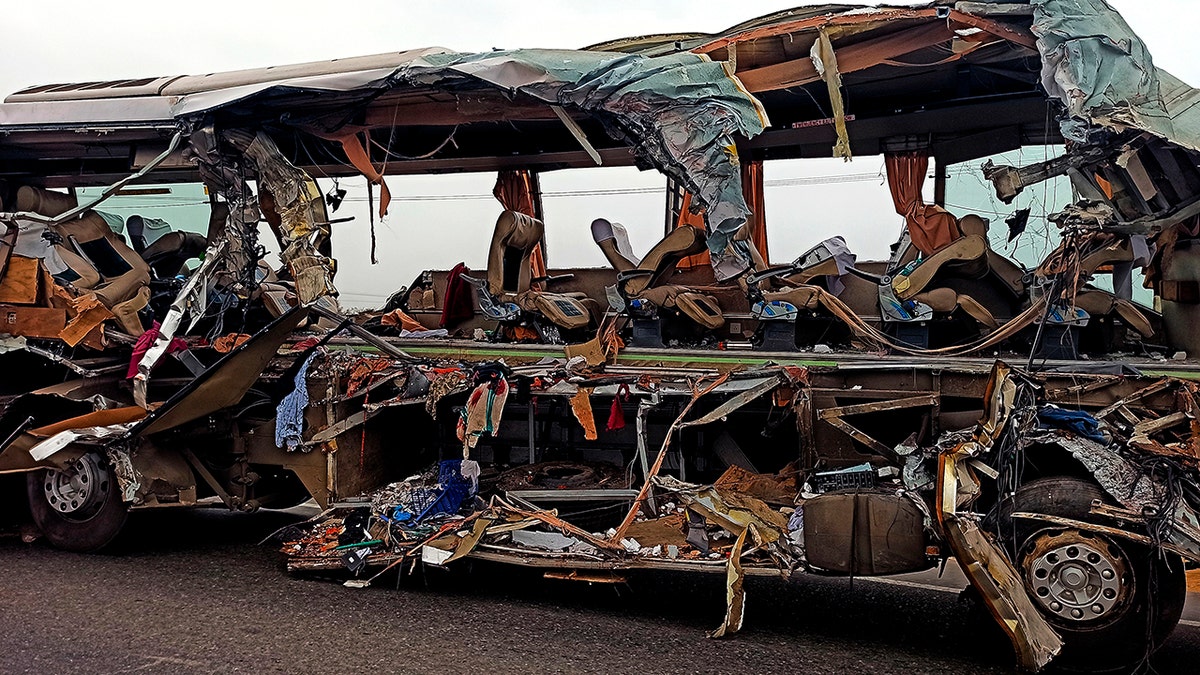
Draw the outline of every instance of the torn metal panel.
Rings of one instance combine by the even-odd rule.
[[[679,429],[708,424],[722,419],[765,394],[775,389],[782,384],[779,378],[768,378],[757,383],[752,387],[744,390],[722,403],[713,410],[697,419],[683,422],[679,425]],[[723,388],[719,387],[714,391],[721,392]]]
[[[1130,461],[1110,447],[1076,436],[1054,437],[1053,442],[1067,450],[1085,466],[1104,490],[1119,503],[1133,512],[1165,520],[1167,525],[1158,532],[1158,536],[1191,559],[1200,558],[1200,516],[1185,500],[1172,498],[1171,494],[1172,486],[1158,480],[1147,471],[1146,467]]]
[[[130,435],[148,435],[174,428],[237,403],[257,380],[268,362],[274,357],[278,348],[307,316],[309,311],[302,307],[297,307],[237,347],[155,410],[130,431]]]
[[[317,250],[313,236],[328,226],[323,197],[316,184],[308,174],[294,165],[284,156],[271,138],[261,131],[254,133],[232,130],[220,134],[222,140],[241,151],[257,170],[259,191],[270,195],[271,213],[278,216],[281,251],[281,257],[292,273],[298,298],[302,305],[308,305],[321,298],[329,298],[334,292],[333,280],[334,262]],[[266,201],[260,193],[260,208],[266,209]]]
[[[966,575],[1014,644],[1021,667],[1033,671],[1040,671],[1062,650],[1063,641],[1037,610],[1025,589],[1023,580],[1001,549],[985,535],[976,522],[970,519],[951,516],[942,521],[947,539]]]
[[[1042,670],[1061,650],[1064,644],[1059,636],[1038,611],[1028,594],[1021,576],[1004,553],[979,526],[971,515],[957,512],[965,498],[974,499],[979,486],[970,475],[961,472],[977,445],[965,443],[956,450],[942,455],[939,461],[936,514],[947,542],[966,575],[1013,644],[1022,667],[1032,671]]]
[[[788,530],[786,519],[778,512],[759,499],[731,490],[722,489],[715,486],[708,487],[685,483],[674,478],[658,476],[654,480],[655,484],[679,498],[690,509],[697,511],[715,524],[731,532],[740,533],[752,525],[756,527],[758,537],[768,545],[777,545],[774,549],[779,556],[794,563],[800,559],[800,555],[791,548],[791,543],[787,536]]]
[[[439,549],[450,554],[446,557],[439,557],[438,565],[445,565],[469,554],[477,547],[485,534],[495,521],[489,518],[480,517],[475,519],[470,529],[463,534],[453,533],[428,542],[422,548],[424,557],[424,548],[430,548]]]
[[[712,382],[700,389],[699,383],[694,385],[691,398],[668,430],[653,465],[644,474],[644,481],[637,498],[621,523],[616,529],[614,537],[619,541],[624,535],[625,530],[632,524],[640,510],[642,503],[646,501],[649,496],[655,477],[659,474],[675,431],[699,399],[723,384],[730,378],[728,373],[718,377]]]
[[[317,75],[310,78],[260,78],[260,82],[227,89],[203,87],[183,97],[174,107],[177,116],[193,119],[213,110],[269,97],[275,91],[345,92],[347,103],[372,98],[389,89],[406,88],[447,92],[457,96],[498,92],[600,119],[613,137],[631,143],[640,158],[681,182],[695,197],[697,206],[704,208],[714,260],[719,259],[748,214],[741,187],[734,136],[754,137],[769,123],[762,105],[744,90],[725,64],[714,62],[702,55],[682,53],[656,57],[592,51],[522,50],[467,54],[432,49],[402,53],[395,59],[390,73],[384,68]],[[749,265],[749,260],[730,262],[716,270],[720,279],[739,273]]]
[[[165,354],[173,339],[187,317],[191,319],[184,331],[190,330],[203,314],[207,303],[208,282],[217,272],[224,253],[227,249],[227,240],[222,240],[211,245],[206,252],[203,263],[194,271],[176,297],[162,322],[158,336],[137,364],[137,372],[133,380],[134,396],[137,403],[143,407],[148,407],[147,391],[150,372]]]
[[[1200,93],[1155,66],[1146,46],[1120,15],[1103,0],[1031,0],[1035,9],[1032,30],[1038,37],[1037,47],[1042,57],[1042,84],[1046,91],[1065,105],[1071,118],[1062,122],[1063,136],[1085,143],[1090,137],[1088,126],[1092,124],[1108,127],[1140,129],[1193,150],[1200,150],[1200,107],[1196,106]]]
[[[739,632],[743,624],[745,601],[744,578],[741,559],[748,533],[753,530],[754,525],[749,525],[740,531],[728,558],[726,577],[727,611],[720,627],[707,635],[712,638],[720,638]]]
[[[898,456],[895,450],[843,419],[846,416],[886,411],[938,405],[940,398],[936,395],[925,395],[870,403],[858,404],[821,409],[817,411],[817,418],[823,421],[885,457],[894,459]]]
[[[43,466],[56,466],[62,468],[88,451],[87,446],[104,445],[108,440],[124,434],[139,420],[145,417],[145,411],[137,406],[102,409],[36,428],[15,432],[12,440],[0,453],[0,471],[26,471]]]

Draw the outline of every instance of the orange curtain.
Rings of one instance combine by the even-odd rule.
[[[539,217],[534,191],[534,177],[528,169],[504,170],[499,172],[493,193],[504,209],[524,214],[535,218]],[[532,278],[546,276],[547,270],[543,242],[534,247],[530,258]]]
[[[349,134],[337,138],[351,164],[373,184],[377,184],[381,186],[379,209],[379,217],[383,218],[387,213],[391,198],[388,186],[382,174],[374,168],[367,151],[357,134]]]
[[[928,156],[919,152],[906,153],[889,153],[884,156],[889,187],[897,213],[905,217],[908,231],[914,245],[926,256],[961,237],[956,218],[941,206],[924,204],[921,192],[929,164]]]
[[[690,211],[693,195],[689,192],[684,195],[679,217],[676,223],[675,228],[687,226],[694,227],[705,232],[704,210],[694,214]],[[694,267],[711,265],[709,253],[705,251],[694,255],[682,258],[676,266],[680,269],[689,269]]]
[[[760,254],[763,260],[769,264],[770,259],[768,248],[765,215],[763,164],[761,160],[742,162],[742,186],[744,198],[751,213],[749,218],[751,233],[751,242]]]

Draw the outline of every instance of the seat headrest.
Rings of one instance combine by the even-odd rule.
[[[629,239],[627,231],[623,225],[600,218],[592,221],[591,228],[593,239],[599,246],[608,241],[612,241],[618,253],[629,261],[634,267],[640,263],[640,258],[634,254]]]
[[[969,214],[962,217],[958,222],[959,229],[963,236],[979,235],[986,239],[989,231],[989,220],[975,214]]]
[[[531,249],[542,241],[544,234],[544,224],[539,220],[525,214],[505,210],[498,218],[493,237],[493,246],[501,246],[525,251]]]

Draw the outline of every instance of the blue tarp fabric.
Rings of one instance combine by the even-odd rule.
[[[1093,126],[1140,129],[1192,150],[1200,150],[1200,92],[1155,65],[1147,47],[1118,13],[1103,0],[1031,0],[1035,12],[1031,30],[1038,38],[1037,46],[1042,58],[1041,80],[1046,91],[1065,105],[1069,114],[1060,122],[1064,137],[1086,143]]]
[[[1070,410],[1048,405],[1040,409],[1038,413],[1039,422],[1045,427],[1067,430],[1101,444],[1107,445],[1110,440],[1101,433],[1099,423],[1093,416],[1086,412],[1078,410]]]
[[[462,474],[463,460],[441,460],[438,469],[438,483],[435,487],[416,489],[409,492],[405,501],[392,507],[389,516],[393,521],[408,526],[415,526],[427,518],[439,515],[453,515],[459,511],[464,501],[474,496],[475,488],[473,482]]]

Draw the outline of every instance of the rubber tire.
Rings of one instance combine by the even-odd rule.
[[[33,521],[48,543],[62,550],[87,553],[99,551],[111,543],[122,529],[128,517],[129,505],[121,500],[121,490],[116,486],[109,490],[108,496],[98,512],[86,521],[69,520],[51,507],[45,497],[43,483],[48,470],[43,469],[28,473],[26,482],[29,507]],[[116,480],[110,473],[110,480]]]
[[[1131,601],[1120,618],[1102,627],[1089,630],[1070,630],[1046,615],[1064,642],[1064,649],[1052,663],[1063,670],[1087,672],[1126,672],[1164,642],[1179,622],[1186,596],[1186,580],[1182,561],[1176,554],[1167,554],[1166,560],[1152,553],[1148,547],[1122,538],[1106,537],[1107,541],[1120,547],[1130,562],[1136,586]],[[1113,502],[1096,483],[1074,477],[1054,477],[1034,480],[1019,488],[1013,497],[1000,505],[1000,541],[1020,571],[1024,571],[1017,553],[1028,538],[1045,529],[1061,529],[1042,522],[1022,519],[1014,520],[1009,515],[1018,511],[1036,512],[1100,524],[1108,524],[1089,511],[1094,499]],[[1148,580],[1153,572],[1156,577],[1156,602],[1150,604]],[[1153,610],[1153,635],[1147,636],[1147,613]]]
[[[570,461],[544,462],[539,466],[533,478],[533,482],[537,487],[552,489],[566,489],[590,486],[596,482],[599,478],[596,470],[584,463]]]

